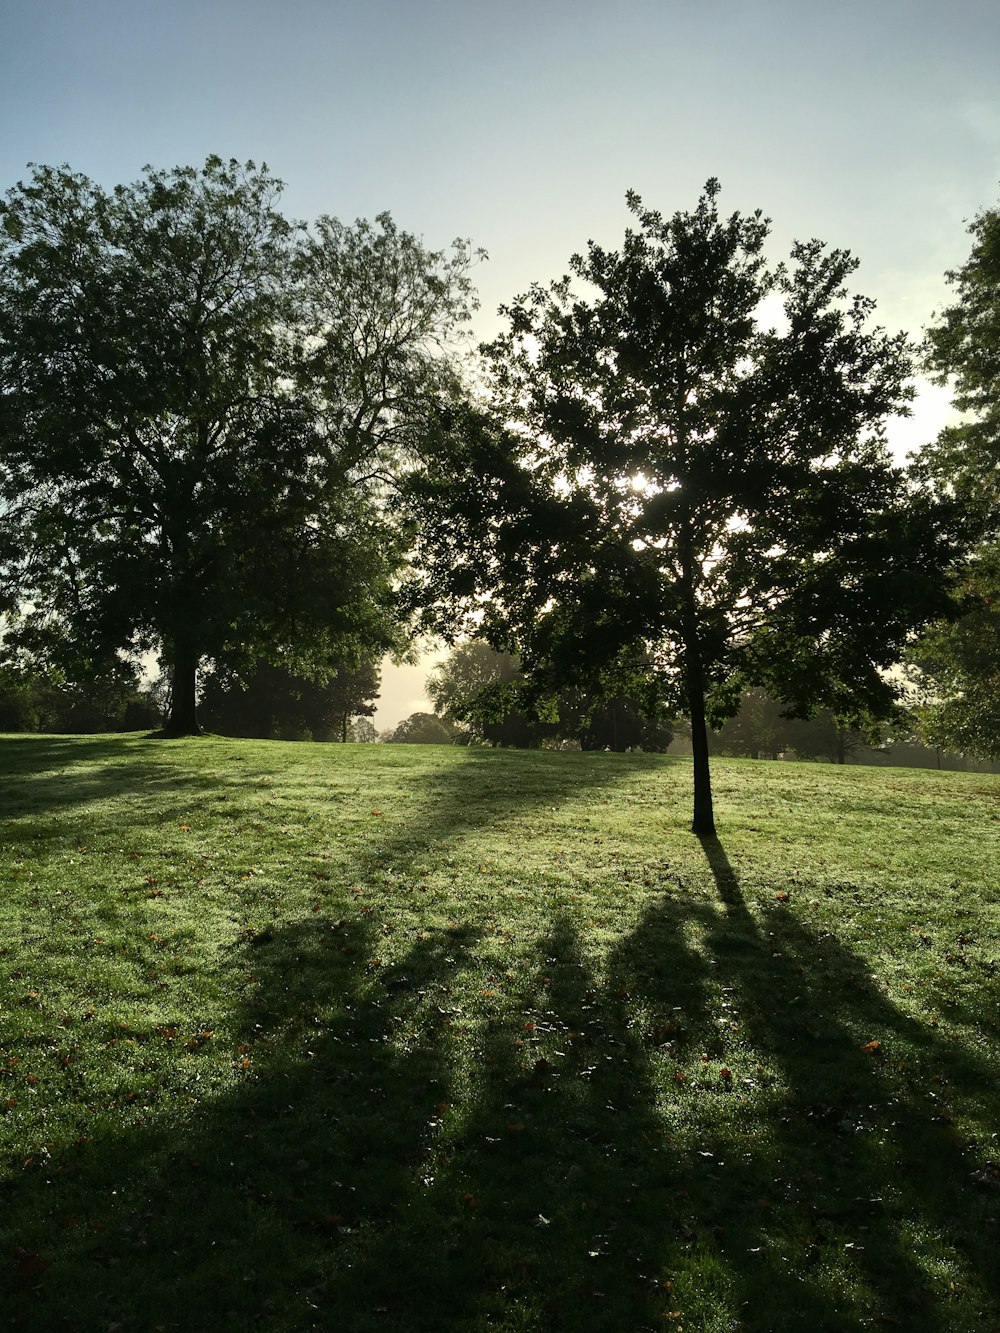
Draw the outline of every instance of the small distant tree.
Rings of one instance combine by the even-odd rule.
[[[439,715],[462,724],[473,739],[499,747],[534,748],[560,741],[578,741],[584,750],[629,750],[666,751],[672,736],[671,727],[648,697],[644,702],[613,691],[627,679],[621,668],[615,677],[594,678],[601,690],[590,695],[568,689],[554,696],[536,688],[523,674],[516,656],[494,650],[484,640],[474,639],[458,644],[430,676],[426,687]],[[632,676],[632,684],[648,684],[638,676]]]
[[[219,665],[206,681],[200,711],[206,726],[225,735],[280,739],[349,740],[351,718],[373,715],[381,678],[377,664],[368,660],[357,663],[329,664],[326,673],[313,677],[301,676],[286,668],[261,662],[244,676]]]
[[[498,652],[482,639],[470,639],[454,647],[445,660],[430,672],[426,687],[438,715],[452,724],[458,724],[467,731],[470,738],[494,746],[520,748],[538,748],[544,736],[554,733],[554,726],[541,723],[530,711],[518,706],[516,686],[523,680],[517,658],[508,653]]]
[[[861,728],[839,720],[828,710],[822,709],[810,718],[789,719],[786,735],[787,745],[798,758],[805,760],[823,760],[839,764],[847,763],[852,755],[879,738],[874,734],[866,734]]]
[[[790,747],[789,720],[783,713],[781,704],[759,689],[752,689],[743,693],[737,714],[725,722],[711,740],[713,753],[757,759],[776,759],[785,749]]]
[[[378,734],[372,719],[367,716],[358,716],[352,718],[349,724],[347,740],[356,743],[373,743],[377,741]]]

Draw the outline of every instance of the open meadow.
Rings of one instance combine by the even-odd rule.
[[[367,1330],[840,1330],[886,1327],[929,1333],[992,1333],[1000,1326],[1000,1091],[996,1072],[1000,1006],[1000,776],[726,760],[713,761],[719,839],[690,835],[690,761],[661,756],[103,736],[0,739],[0,1327],[90,1333],[204,1329]]]

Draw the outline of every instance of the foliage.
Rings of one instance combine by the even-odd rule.
[[[324,217],[314,237],[304,236],[277,211],[280,185],[265,168],[210,158],[201,169],[153,170],[108,194],[79,173],[43,167],[10,191],[0,210],[0,497],[17,539],[0,538],[5,580],[18,591],[14,637],[52,630],[93,649],[158,650],[172,672],[172,730],[195,730],[196,673],[203,659],[267,659],[312,673],[331,655],[381,654],[396,638],[393,578],[402,547],[382,502],[387,477],[418,440],[420,416],[452,380],[441,345],[469,303],[466,249],[445,261],[381,216],[377,236],[367,222],[349,228]]]
[[[73,676],[55,668],[47,674],[10,662],[0,664],[0,732],[49,732],[63,734],[149,730],[161,724],[162,716],[158,702],[149,690],[142,687],[136,672],[118,659],[113,659],[96,672]]]
[[[940,570],[952,547],[943,512],[891,465],[884,438],[885,415],[905,408],[910,361],[905,340],[868,327],[873,302],[845,290],[857,261],[816,241],[794,245],[790,266],[769,270],[762,256],[768,225],[760,215],[720,217],[714,180],[693,211],[665,219],[628,195],[637,223],[618,252],[591,245],[571,262],[573,276],[531,291],[508,307],[509,328],[489,348],[494,418],[472,410],[442,425],[442,459],[412,486],[424,520],[419,588],[430,624],[453,627],[459,616],[498,648],[519,652],[526,675],[554,693],[568,685],[583,689],[622,655],[651,662],[661,701],[690,715],[695,764],[695,831],[713,828],[706,725],[732,714],[745,687],[762,685],[798,712],[825,705],[840,714],[891,711],[896,691],[885,674],[912,630],[945,605]],[[784,304],[783,330],[759,322],[761,301],[777,294]]]
[[[447,658],[432,671],[426,687],[439,715],[462,722],[473,739],[500,747],[531,748],[559,741],[579,741],[582,749],[624,751],[634,748],[657,753],[665,751],[671,739],[670,725],[658,715],[654,701],[609,692],[626,681],[622,671],[601,681],[602,691],[589,697],[578,691],[564,691],[553,698],[540,700],[522,674],[517,657],[496,651],[484,640],[470,639],[454,647]]]
[[[949,427],[919,454],[918,465],[944,491],[956,495],[975,523],[982,542],[954,582],[955,615],[932,625],[909,655],[924,705],[918,709],[920,734],[929,744],[984,758],[1000,758],[1000,431],[1000,210],[995,208],[980,213],[968,227],[974,241],[970,257],[960,270],[947,273],[956,298],[927,333],[926,364],[941,383],[953,386],[955,406],[968,416],[960,425]]]
[[[416,712],[402,721],[394,728],[380,737],[383,742],[394,744],[452,744],[460,733],[458,728],[446,718],[441,718],[427,712]]]
[[[920,467],[945,489],[955,492],[966,509],[978,516],[985,532],[1000,537],[1000,207],[982,211],[967,228],[974,241],[970,255],[963,267],[946,275],[955,292],[955,302],[938,315],[936,324],[926,331],[925,364],[938,383],[953,388],[955,407],[968,416],[962,424],[948,428],[919,454]]]
[[[721,840],[684,838],[689,764],[673,758],[425,746],[299,746],[208,738],[189,741],[12,738],[3,743],[0,929],[5,994],[0,1059],[2,1310],[19,1330],[256,1328],[272,1333],[336,1326],[361,1333],[563,1329],[836,1330],[889,1327],[991,1333],[1000,1325],[1000,1278],[996,1266],[998,952],[996,776],[718,761],[715,770]]]
[[[363,660],[357,664],[328,664],[328,674],[311,678],[298,675],[288,669],[269,663],[259,663],[245,679],[219,665],[206,681],[201,702],[201,716],[207,728],[225,735],[289,740],[306,739],[321,741],[350,739],[351,718],[372,715],[380,685],[379,664]]]
[[[1000,759],[1000,544],[984,545],[959,578],[955,593],[961,613],[956,620],[934,624],[911,650],[908,659],[920,683],[923,705],[917,708],[919,734],[928,744],[985,759]]]
[[[743,693],[737,713],[725,722],[716,734],[709,739],[713,753],[756,759],[775,759],[790,746],[789,731],[791,720],[785,715],[781,703],[759,689],[752,689]]]
[[[425,689],[438,714],[445,720],[461,723],[471,739],[500,747],[537,748],[544,737],[554,733],[554,725],[540,721],[531,711],[518,707],[515,687],[522,678],[517,658],[508,653],[497,652],[483,639],[470,639],[455,646],[444,661],[437,665],[428,676]]]
[[[429,251],[416,236],[400,230],[388,213],[380,213],[373,223],[359,219],[352,227],[324,214],[297,249],[294,266],[304,337],[298,376],[313,400],[321,403],[325,428],[357,478],[388,485],[424,450],[429,431],[441,408],[460,391],[458,364],[464,344],[464,327],[479,304],[468,273],[486,254],[457,238],[449,251]]]
[[[370,717],[361,715],[349,719],[347,729],[348,733],[346,739],[353,743],[375,743],[378,739],[378,734],[374,724]]]
[[[709,739],[712,753],[758,759],[776,759],[785,752],[803,760],[823,760],[843,764],[853,752],[864,746],[867,740],[874,741],[879,739],[870,726],[867,735],[858,727],[839,721],[828,709],[819,709],[809,718],[789,716],[782,703],[758,689],[751,689],[742,695],[738,712]]]

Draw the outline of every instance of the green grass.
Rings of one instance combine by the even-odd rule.
[[[873,1327],[976,1333],[1000,1329],[998,1085],[1000,778],[975,774],[716,761],[718,841],[689,835],[690,763],[665,757],[132,738],[15,738],[0,740],[0,1326],[36,1330],[554,1330],[844,1330]]]

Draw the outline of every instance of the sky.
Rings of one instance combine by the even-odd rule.
[[[211,0],[0,0],[0,190],[25,177],[27,163],[68,164],[106,186],[136,179],[145,165],[200,164],[209,153],[266,163],[286,184],[284,211],[306,221],[326,212],[349,222],[385,210],[434,249],[466,236],[490,255],[475,273],[482,303],[474,331],[485,339],[499,330],[496,307],[538,280],[557,278],[590,238],[614,246],[627,226],[626,189],[664,213],[692,207],[708,177],[720,178],[724,210],[762,211],[773,219],[772,254],[783,256],[792,240],[818,237],[859,257],[856,288],[878,301],[878,322],[918,337],[948,297],[944,274],[968,255],[967,221],[1000,197],[1000,4],[992,0],[644,0]],[[948,391],[922,385],[913,418],[895,427],[892,441],[900,454],[934,436],[948,416]],[[386,727],[426,704],[420,666],[386,673],[377,726]]]

